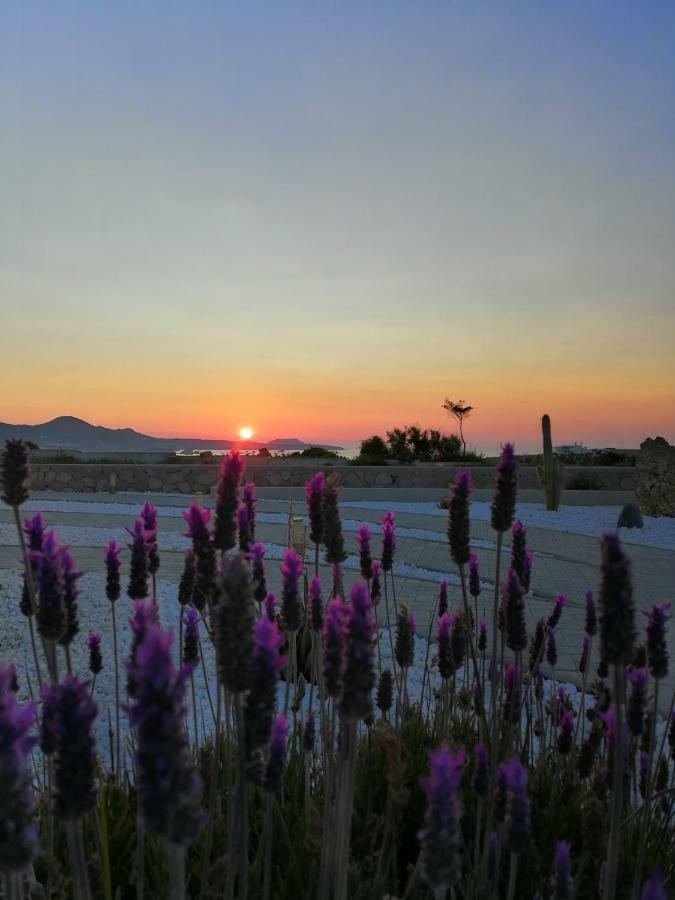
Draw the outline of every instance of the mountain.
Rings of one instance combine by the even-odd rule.
[[[161,438],[142,434],[130,428],[114,429],[93,425],[81,419],[70,416],[60,416],[48,422],[36,425],[28,425],[0,423],[0,443],[9,438],[20,438],[34,442],[42,449],[56,449],[74,451],[119,452],[217,450],[224,450],[244,444],[239,440],[213,440],[197,438]],[[312,445],[293,438],[264,442],[246,441],[246,449],[257,450],[265,447],[271,450],[302,450]],[[339,451],[344,448],[324,444],[320,444],[323,448]]]

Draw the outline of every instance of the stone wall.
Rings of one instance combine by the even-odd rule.
[[[35,463],[31,468],[33,489],[59,491],[68,493],[124,491],[182,493],[209,493],[216,483],[218,466],[213,464],[186,463],[174,465],[148,464],[100,464],[57,464],[43,465]],[[319,461],[314,464],[288,465],[284,460],[251,466],[246,475],[260,487],[301,487],[319,469],[338,473],[344,486],[358,488],[446,488],[461,467],[442,464],[422,464],[407,466],[362,467],[326,464]],[[588,489],[630,491],[634,489],[634,469],[619,467],[569,467],[565,469],[566,485]],[[489,489],[494,485],[495,471],[493,467],[472,467],[474,484],[477,489]],[[522,489],[538,489],[539,485],[534,467],[520,467],[519,484]]]
[[[647,515],[658,516],[675,516],[675,446],[671,446],[663,437],[658,437],[654,439],[648,438],[641,445],[636,467],[636,496],[642,512]]]

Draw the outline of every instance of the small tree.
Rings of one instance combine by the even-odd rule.
[[[469,417],[474,408],[473,406],[465,405],[464,401],[460,400],[456,402],[446,398],[443,404],[443,408],[459,423],[460,433],[463,449],[463,456],[466,457],[466,442],[463,433],[463,423],[465,419]]]
[[[365,460],[376,462],[383,462],[388,458],[389,454],[388,448],[386,442],[379,436],[375,435],[363,441],[362,440],[359,456]]]

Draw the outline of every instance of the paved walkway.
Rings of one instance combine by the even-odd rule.
[[[531,628],[538,618],[548,613],[553,598],[560,593],[568,595],[568,603],[557,631],[558,655],[556,678],[580,683],[577,669],[584,623],[584,593],[587,588],[597,589],[599,581],[599,539],[530,526],[528,530],[528,544],[534,555],[532,590],[527,602],[528,624]],[[397,511],[397,562],[426,571],[422,573],[412,571],[396,576],[397,599],[406,601],[417,616],[420,634],[427,635],[438,589],[438,578],[433,573],[457,573],[443,538],[447,524],[446,517]],[[626,548],[632,563],[637,607],[642,610],[654,601],[675,600],[675,552],[631,545]],[[133,516],[110,512],[60,512],[45,512],[47,525],[110,529],[132,525]],[[475,520],[472,524],[472,539],[488,545],[476,548],[483,582],[493,583],[496,559],[495,538],[487,522]],[[90,546],[74,546],[73,553],[79,567],[86,572],[102,573],[102,541],[92,541]],[[139,507],[144,498],[127,495],[103,496],[98,495],[51,495],[49,499],[135,504]],[[163,551],[160,577],[176,584],[182,568],[182,552]],[[258,522],[256,537],[264,543],[285,544],[286,525]],[[668,708],[675,683],[675,626],[673,622],[669,635],[671,673],[661,694],[664,709]],[[343,519],[379,525],[382,511],[343,506]],[[18,546],[14,543],[0,546],[0,580],[4,570],[17,568]],[[265,498],[258,501],[258,513],[288,514],[288,500]],[[161,534],[184,534],[186,525],[180,517],[160,517],[159,522]],[[156,495],[149,498],[158,506],[186,507],[194,498],[183,496]],[[271,589],[279,589],[278,561],[269,560],[268,579]],[[345,531],[345,542],[349,555],[357,554],[356,534]],[[479,600],[480,609],[491,608],[492,594],[488,587]],[[0,523],[13,523],[11,512],[0,505]],[[459,587],[450,586],[450,599],[452,604],[460,604]],[[379,550],[379,527],[372,529],[374,554]],[[322,567],[320,575],[326,587],[331,581],[329,569]],[[345,579],[348,586],[359,576],[357,572],[346,570]],[[414,536],[402,536],[403,529],[427,532]],[[296,500],[294,513],[304,513],[304,504]],[[502,573],[508,565],[508,549],[504,549]],[[212,497],[199,497],[203,505],[212,506]]]

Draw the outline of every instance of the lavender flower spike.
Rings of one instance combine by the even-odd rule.
[[[526,565],[526,556],[527,550],[526,537],[527,533],[525,527],[520,520],[516,520],[513,525],[511,533],[511,567],[516,573],[522,585],[524,580]]]
[[[276,596],[274,592],[269,592],[264,600],[266,614],[270,622],[276,622],[276,618],[277,614],[276,609]]]
[[[101,650],[101,634],[90,631],[87,640],[87,646],[89,653],[89,671],[95,676],[102,671],[103,665]]]
[[[451,677],[455,669],[452,650],[452,633],[454,618],[446,611],[439,618],[437,622],[436,636],[438,649],[437,654],[439,671],[441,678],[446,679]]]
[[[344,545],[344,541],[339,510],[339,494],[341,486],[338,474],[332,473],[325,482],[322,501],[323,531],[323,540],[325,548],[325,555],[327,563],[334,566],[339,566],[347,557]]]
[[[303,571],[303,561],[292,548],[287,548],[284,552],[282,563],[280,569],[282,577],[282,617],[286,630],[290,632],[298,631],[302,623],[301,614],[301,605],[299,584]]]
[[[481,586],[480,582],[478,558],[477,558],[476,554],[471,554],[469,561],[469,592],[474,598],[478,598],[481,592]]]
[[[461,840],[459,787],[464,763],[464,751],[460,749],[454,757],[446,746],[429,754],[431,776],[421,782],[427,799],[424,827],[418,834],[421,844],[421,871],[425,882],[440,896],[459,881],[461,875],[460,844]]]
[[[263,603],[267,595],[266,575],[264,563],[265,549],[264,545],[260,543],[255,543],[250,547],[249,556],[253,580],[254,592],[254,599],[259,603]]]
[[[391,571],[393,567],[396,546],[395,529],[393,522],[385,519],[382,525],[382,544],[381,567],[384,572]]]
[[[219,679],[224,686],[233,693],[240,693],[249,689],[254,642],[254,614],[252,584],[249,565],[241,554],[225,558],[221,578],[220,600],[215,609],[214,640],[216,650]]]
[[[0,466],[0,482],[2,486],[2,499],[8,506],[17,508],[29,499],[30,473],[29,454],[27,444],[22,439],[8,439],[5,443],[5,447]]]
[[[224,552],[233,548],[236,543],[236,524],[235,519],[237,514],[239,489],[245,466],[245,461],[236,450],[231,450],[226,456],[221,465],[216,493],[214,531],[213,537],[216,548]]]
[[[470,543],[469,499],[473,484],[470,470],[463,470],[458,473],[454,480],[449,507],[448,528],[448,537],[451,557],[458,566],[465,566],[471,558]]]
[[[473,784],[474,790],[477,796],[481,798],[487,796],[489,784],[489,765],[487,751],[483,743],[475,744],[474,750],[475,760],[475,768]]]
[[[247,509],[248,527],[248,541],[251,545],[255,540],[255,532],[256,518],[255,509],[257,504],[257,500],[255,488],[255,484],[251,481],[244,483],[242,494],[242,505]]]
[[[324,677],[327,694],[334,699],[339,698],[342,688],[342,679],[344,664],[345,631],[344,620],[347,613],[347,608],[340,598],[336,597],[327,606],[322,636],[324,664]]]
[[[148,557],[148,568],[150,575],[155,575],[159,569],[160,563],[157,536],[158,525],[157,522],[157,509],[147,500],[141,510],[140,517],[143,523],[146,533],[146,538]]]
[[[585,593],[586,618],[585,621],[585,631],[591,638],[597,633],[597,618],[593,592],[588,588]]]
[[[373,561],[372,566],[371,593],[371,602],[374,607],[378,606],[381,598],[381,581],[380,583],[381,568],[378,562]]]
[[[56,757],[55,768],[55,813],[61,818],[67,820],[79,819],[95,807],[96,801],[96,775],[95,744],[92,732],[93,723],[97,713],[96,705],[90,697],[87,684],[67,674],[62,683],[49,686],[43,693],[43,720],[47,720]]]
[[[131,552],[129,583],[127,589],[127,593],[130,598],[135,600],[144,598],[148,596],[148,553],[147,534],[142,519],[137,518],[132,529],[127,529],[132,539],[128,546]]]
[[[513,445],[507,442],[503,448],[497,468],[496,482],[491,514],[491,523],[494,530],[502,533],[508,531],[514,521],[517,491],[517,474],[518,464]]]
[[[666,677],[668,673],[668,648],[666,638],[666,623],[669,618],[671,603],[652,604],[645,614],[647,621],[646,629],[647,639],[647,653],[649,669],[653,678],[658,679]]]
[[[271,793],[276,793],[280,790],[286,753],[286,745],[288,733],[288,727],[284,714],[279,714],[272,726],[270,738],[270,749],[265,778],[265,790]]]
[[[138,776],[138,792],[139,812],[144,828],[173,844],[185,847],[193,842],[203,822],[203,815],[200,808],[201,782],[196,772],[187,741],[184,727],[186,682],[192,670],[192,665],[183,666],[178,672],[174,668],[171,649],[172,635],[153,626],[149,628],[138,649],[132,675],[137,686],[136,701],[129,713],[131,726],[136,730],[137,742],[136,764]]]
[[[34,822],[35,804],[28,761],[28,756],[35,743],[35,738],[29,737],[28,732],[34,722],[35,710],[32,703],[22,708],[17,703],[12,688],[13,668],[0,666],[0,795],[3,799],[0,814],[0,874],[19,872],[30,863],[37,849],[37,829]]]
[[[250,551],[250,524],[248,508],[242,503],[237,510],[237,525],[239,540],[239,548],[240,552],[245,554]]]
[[[657,866],[653,871],[643,887],[640,896],[640,900],[668,900],[668,898],[663,881],[663,871]]]
[[[184,630],[182,654],[183,663],[187,665],[196,666],[199,661],[199,615],[194,607],[188,606],[183,613],[183,622]]]
[[[573,881],[571,873],[570,845],[564,841],[557,841],[554,860],[554,873],[552,881],[552,900],[570,900],[573,896]]]
[[[602,539],[602,577],[600,593],[600,620],[601,656],[608,664],[625,665],[630,661],[636,639],[632,583],[629,563],[624,553],[617,535],[613,533],[606,533]]]
[[[366,523],[359,525],[357,533],[357,541],[359,549],[361,577],[368,581],[371,579],[373,574],[373,563],[371,554],[370,543],[371,536],[369,527]]]
[[[319,578],[315,576],[311,580],[309,587],[309,605],[308,622],[311,629],[320,634],[323,627],[323,621],[324,617],[323,604],[321,585]]]
[[[506,846],[513,853],[522,852],[526,847],[529,839],[530,829],[530,804],[527,787],[527,772],[518,758],[514,758],[507,764],[506,773],[508,796],[508,803],[506,821]]]
[[[40,551],[42,548],[42,544],[45,532],[45,525],[42,513],[38,512],[31,518],[24,519],[23,529],[27,539],[28,549],[32,551]]]
[[[43,548],[41,552],[33,552],[29,553],[31,562],[36,564],[36,582],[38,598],[38,608],[36,618],[38,631],[45,641],[58,641],[66,628],[66,613],[64,597],[65,589],[65,582],[62,557],[55,532],[49,530],[43,540]]]
[[[104,559],[106,570],[106,595],[108,600],[112,603],[116,602],[119,598],[121,591],[120,571],[121,571],[120,549],[115,540],[110,540],[106,547],[104,554]]]
[[[350,596],[351,604],[347,607],[348,613],[345,630],[345,666],[343,678],[343,688],[340,709],[344,719],[366,719],[372,712],[373,705],[371,696],[375,681],[372,640],[374,629],[372,622],[372,607],[366,587],[362,582],[356,582],[352,587]]]
[[[269,736],[276,708],[278,672],[288,661],[280,655],[280,649],[284,641],[275,624],[270,622],[265,616],[256,621],[251,687],[247,695],[245,710],[246,750],[249,760],[253,760],[256,755],[265,745]]]
[[[66,622],[64,630],[59,639],[59,644],[65,647],[69,646],[73,639],[79,631],[78,607],[77,600],[79,593],[78,581],[82,577],[83,573],[76,570],[74,562],[70,554],[66,548],[61,548],[60,552],[63,572],[64,590],[63,596]]]
[[[324,538],[323,523],[323,497],[325,485],[325,477],[323,472],[317,472],[306,484],[305,488],[309,522],[310,526],[310,540],[317,545],[322,543]]]

